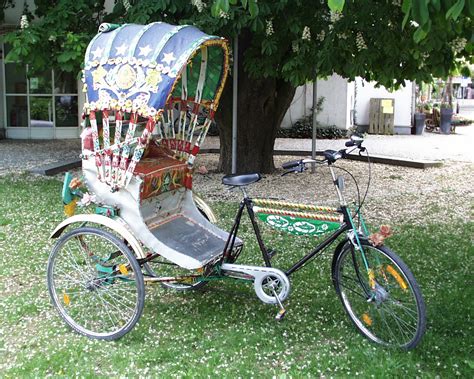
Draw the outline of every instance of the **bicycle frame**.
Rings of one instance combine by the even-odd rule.
[[[288,276],[299,270],[309,261],[321,255],[324,250],[346,232],[353,230],[353,234],[354,238],[349,238],[350,242],[357,245],[358,250],[361,252],[365,268],[369,271],[369,267],[361,244],[357,230],[346,202],[340,187],[340,182],[336,176],[333,167],[329,165],[332,179],[339,199],[340,207],[337,211],[342,214],[343,220],[340,227],[313,249],[304,256],[290,268],[284,272]],[[244,187],[241,187],[244,197],[240,204],[226,243],[221,263],[228,262],[234,262],[238,257],[231,254],[239,228],[244,209],[246,209],[252,225],[264,262],[267,267],[272,267],[271,263],[272,251],[268,249],[264,242],[258,225],[256,219],[253,207],[253,200],[248,195]],[[365,234],[367,234],[367,230],[360,214],[361,226]]]

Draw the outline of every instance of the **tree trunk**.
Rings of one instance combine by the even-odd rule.
[[[273,157],[273,149],[277,131],[294,96],[296,88],[281,79],[268,78],[251,79],[243,68],[243,64],[239,64],[238,83],[238,111],[237,156],[237,173],[245,173],[252,172],[269,173],[274,170]],[[231,173],[232,157],[232,77],[230,77],[225,88],[216,117],[220,138],[220,154],[219,169],[226,173]],[[243,62],[243,57],[251,39],[244,34],[239,37],[239,62]]]

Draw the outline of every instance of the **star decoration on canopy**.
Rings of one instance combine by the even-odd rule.
[[[95,59],[99,59],[101,56],[103,52],[103,48],[97,47],[96,50],[92,51],[93,58]]]
[[[126,50],[127,50],[128,46],[124,43],[120,46],[116,47],[117,53],[117,55],[124,55]]]
[[[143,47],[139,47],[140,53],[139,51],[139,56],[146,56],[144,57],[148,56],[148,54],[153,50],[150,47],[150,45],[147,45]]]
[[[164,57],[161,61],[169,65],[171,65],[171,62],[175,60],[177,60],[176,59],[173,52],[169,53],[164,53]]]

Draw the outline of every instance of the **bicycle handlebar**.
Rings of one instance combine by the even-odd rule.
[[[282,166],[283,169],[288,170],[300,166],[302,160],[294,160],[296,161],[291,161],[283,163]]]
[[[303,172],[305,169],[305,165],[309,163],[314,163],[321,164],[326,163],[330,164],[333,163],[339,159],[346,157],[347,153],[347,149],[345,148],[337,151],[333,150],[327,150],[323,151],[323,155],[325,159],[321,160],[317,160],[308,158],[286,162],[282,164],[282,169],[288,170],[282,175],[285,175],[294,172]],[[356,146],[349,153],[355,149],[366,150],[362,146],[363,138],[357,135],[353,135],[350,140],[345,143],[346,148]]]

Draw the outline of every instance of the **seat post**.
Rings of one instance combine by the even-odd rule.
[[[246,190],[246,186],[240,186],[240,188],[242,192],[245,199],[249,198],[248,197],[247,191]]]

